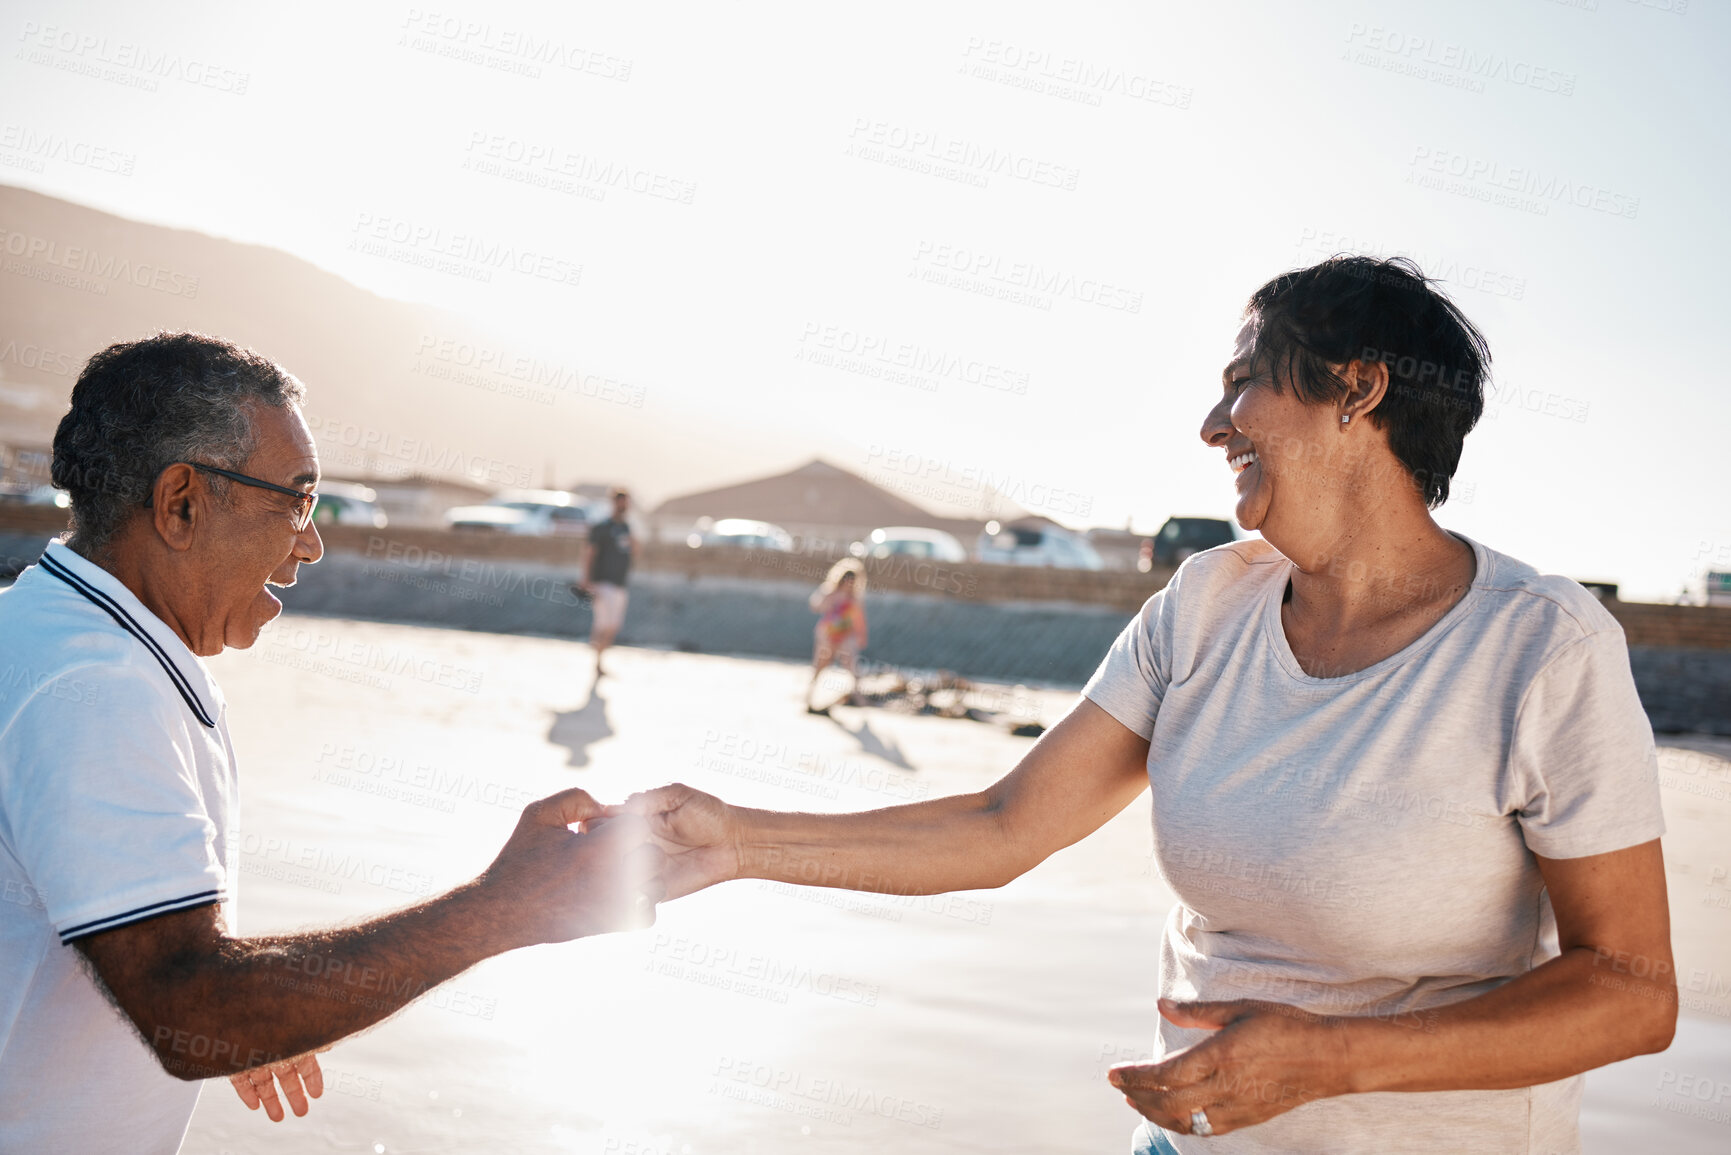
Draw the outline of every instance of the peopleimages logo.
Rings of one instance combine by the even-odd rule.
[[[255,646],[263,661],[330,674],[352,681],[389,689],[389,677],[405,676],[419,682],[472,693],[480,692],[483,672],[400,647],[357,638],[278,618],[262,630]]]
[[[1067,298],[1076,302],[1129,313],[1139,313],[1143,298],[1142,292],[1122,288],[1100,280],[1029,262],[1011,261],[990,252],[923,239],[917,242],[913,259],[915,266],[944,273],[958,274],[981,282],[1050,297]]]
[[[64,244],[58,240],[0,228],[0,250],[9,256],[22,258],[27,264],[67,270],[94,278],[102,293],[107,293],[103,282],[124,283],[174,296],[197,298],[200,278],[158,265],[140,261],[90,247]]]
[[[33,171],[44,171],[44,162],[54,161],[122,176],[132,176],[136,162],[136,155],[51,132],[42,132],[14,123],[0,124],[0,150],[17,153],[34,163]]]
[[[459,474],[473,482],[506,488],[529,488],[534,477],[534,469],[526,464],[500,461],[440,443],[331,418],[312,415],[305,420],[321,442],[321,454],[339,464],[363,466],[383,475],[407,476],[413,473]]]
[[[1062,486],[972,464],[958,464],[949,460],[873,443],[863,460],[874,483],[903,493],[917,491],[908,487],[911,482],[923,496],[954,502],[969,494],[989,495],[1029,510],[1085,518],[1091,515],[1092,497]]]
[[[1481,92],[1486,79],[1563,96],[1573,95],[1577,79],[1575,74],[1420,34],[1353,21],[1347,32],[1349,60],[1425,79],[1440,79]]]
[[[930,796],[931,784],[861,760],[833,757],[736,732],[707,729],[700,744],[694,767],[784,786],[805,779],[834,787],[845,787],[917,801]],[[837,797],[832,791],[825,797]]]
[[[21,367],[63,377],[75,377],[82,357],[76,353],[60,352],[27,342],[21,344],[13,338],[0,345],[0,364],[9,361]]]
[[[537,174],[552,180],[565,180],[594,187],[599,194],[615,188],[655,199],[692,204],[697,184],[652,170],[571,150],[549,142],[528,140],[482,131],[471,131],[462,167],[485,174],[513,178],[510,171],[516,169],[524,183],[543,183],[527,174]]]
[[[865,363],[907,370],[921,389],[934,390],[942,379],[969,384],[1018,395],[1026,395],[1031,374],[979,359],[960,356],[950,351],[844,326],[809,320],[802,329],[798,359],[832,367],[849,368],[849,358]]]
[[[96,683],[67,675],[59,671],[47,672],[33,669],[18,663],[12,663],[0,668],[0,688],[23,689],[31,695],[43,695],[77,704],[97,704],[99,700],[99,689]]]
[[[1121,96],[1130,100],[1188,110],[1195,91],[1191,88],[1160,79],[1142,71],[1102,65],[1077,57],[1020,46],[1012,42],[970,36],[962,54],[964,71],[973,76],[1095,105],[1100,104],[1103,95]]]
[[[172,51],[157,51],[142,45],[62,26],[26,21],[18,38],[25,43],[31,61],[80,74],[121,82],[144,91],[158,91],[158,80],[172,80],[233,95],[245,95],[250,81],[250,74],[181,55]]]
[[[1387,244],[1381,240],[1347,232],[1307,226],[1301,229],[1296,247],[1303,256],[1321,260],[1346,251],[1376,258],[1404,257],[1414,261],[1429,278],[1447,283],[1448,288],[1460,287],[1511,300],[1524,300],[1528,285],[1528,278],[1482,261],[1466,260],[1440,251]]]
[[[456,273],[476,280],[490,281],[492,271],[506,270],[558,284],[579,286],[584,266],[566,259],[470,233],[454,232],[404,218],[358,212],[348,247],[357,251],[439,271]]]
[[[409,7],[402,21],[399,45],[422,52],[539,78],[543,66],[619,82],[629,81],[634,61],[526,29],[500,26],[451,14]]]
[[[1630,219],[1636,219],[1640,199],[1528,166],[1514,166],[1445,149],[1417,145],[1410,163],[1409,182],[1479,199],[1490,200],[1546,215],[1554,202]]]
[[[742,1057],[723,1057],[718,1060],[713,1075],[715,1082],[723,1086],[730,1083],[767,1093],[763,1104],[803,1115],[814,1106],[832,1109],[841,1113],[835,1121],[847,1124],[853,1115],[875,1116],[929,1129],[941,1129],[944,1113],[942,1107],[848,1083],[837,1078],[819,1077]]]
[[[336,881],[360,881],[376,887],[422,896],[433,893],[436,881],[431,875],[410,870],[400,865],[370,858],[363,854],[341,851],[282,838],[248,834],[242,840],[240,851],[249,873],[270,873],[264,867],[272,863]]]
[[[648,953],[655,957],[643,968],[669,977],[681,978],[786,1003],[788,993],[797,991],[867,1007],[876,1007],[880,993],[880,986],[831,971],[818,970],[805,963],[740,950],[734,946],[711,943],[699,939],[657,932]],[[709,983],[701,981],[709,975],[738,982]]]
[[[462,371],[468,369],[518,382],[533,392],[551,397],[561,393],[637,409],[643,408],[647,392],[645,387],[561,363],[550,361],[504,348],[423,334],[416,350],[418,370],[429,376],[448,376],[463,383],[475,384],[462,378]]]
[[[931,129],[907,126],[883,120],[860,117],[855,120],[849,135],[848,154],[867,160],[887,160],[890,156],[901,155],[986,178],[997,175],[1069,191],[1076,189],[1080,173],[1076,168],[1033,157],[1006,147],[983,145]]]

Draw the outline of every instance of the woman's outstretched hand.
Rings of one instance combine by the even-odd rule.
[[[720,882],[740,877],[744,871],[738,811],[715,797],[682,784],[675,784],[631,795],[624,803],[608,807],[609,814],[636,814],[646,819],[651,839],[666,855],[662,878],[666,891],[663,901],[675,899]]]
[[[275,1085],[280,1081],[283,1097],[287,1099],[290,1109],[298,1117],[307,1115],[309,1108],[308,1099],[322,1096],[324,1085],[322,1072],[316,1053],[307,1053],[289,1059],[259,1067],[230,1076],[232,1086],[249,1110],[257,1110],[262,1106],[271,1121],[280,1122],[286,1117]],[[327,1046],[319,1048],[319,1052],[329,1051]]]
[[[1204,1109],[1213,1136],[1254,1125],[1314,1099],[1345,1093],[1349,1088],[1342,1020],[1318,1016],[1291,1006],[1252,1000],[1178,1003],[1163,998],[1158,1005],[1164,1018],[1178,1026],[1219,1032],[1160,1061],[1119,1064],[1108,1071],[1108,1080],[1138,1112],[1162,1128],[1179,1133],[1190,1133],[1192,1112]]]

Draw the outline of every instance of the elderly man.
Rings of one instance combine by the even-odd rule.
[[[315,1052],[386,1017],[423,992],[495,953],[645,924],[660,893],[660,852],[647,844],[640,818],[602,818],[602,807],[577,789],[532,803],[492,865],[473,881],[423,903],[353,927],[248,939],[230,934],[238,860],[235,759],[220,691],[200,658],[250,644],[282,607],[267,586],[286,586],[323,551],[312,517],[320,468],[301,411],[302,385],[268,359],[212,337],[181,332],[108,347],[84,367],[54,441],[53,481],[71,495],[72,531],[0,597],[0,781],[0,1029],[0,1152],[174,1152],[183,1137],[203,1078],[234,1075],[243,1099],[281,1119],[272,1070],[298,1113],[320,1088]],[[323,975],[323,984],[283,980],[288,976]]]

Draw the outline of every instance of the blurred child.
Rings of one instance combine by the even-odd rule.
[[[818,709],[813,700],[820,675],[833,662],[837,662],[847,670],[854,680],[847,699],[851,705],[859,705],[856,658],[867,642],[867,624],[863,602],[866,580],[864,567],[857,559],[844,558],[831,567],[824,582],[810,597],[809,604],[819,617],[814,636],[813,672],[806,699],[808,713],[827,713],[828,706]]]

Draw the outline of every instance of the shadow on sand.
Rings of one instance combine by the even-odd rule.
[[[607,713],[607,698],[597,693],[597,683],[591,683],[587,699],[575,709],[554,714],[547,738],[550,743],[564,747],[569,751],[567,765],[577,768],[586,768],[590,762],[589,746],[614,734],[614,730]]]
[[[869,718],[862,717],[857,728],[850,727],[831,713],[825,717],[859,744],[862,752],[880,758],[903,771],[914,772],[915,768],[907,760],[899,746],[880,737],[871,729]]]

